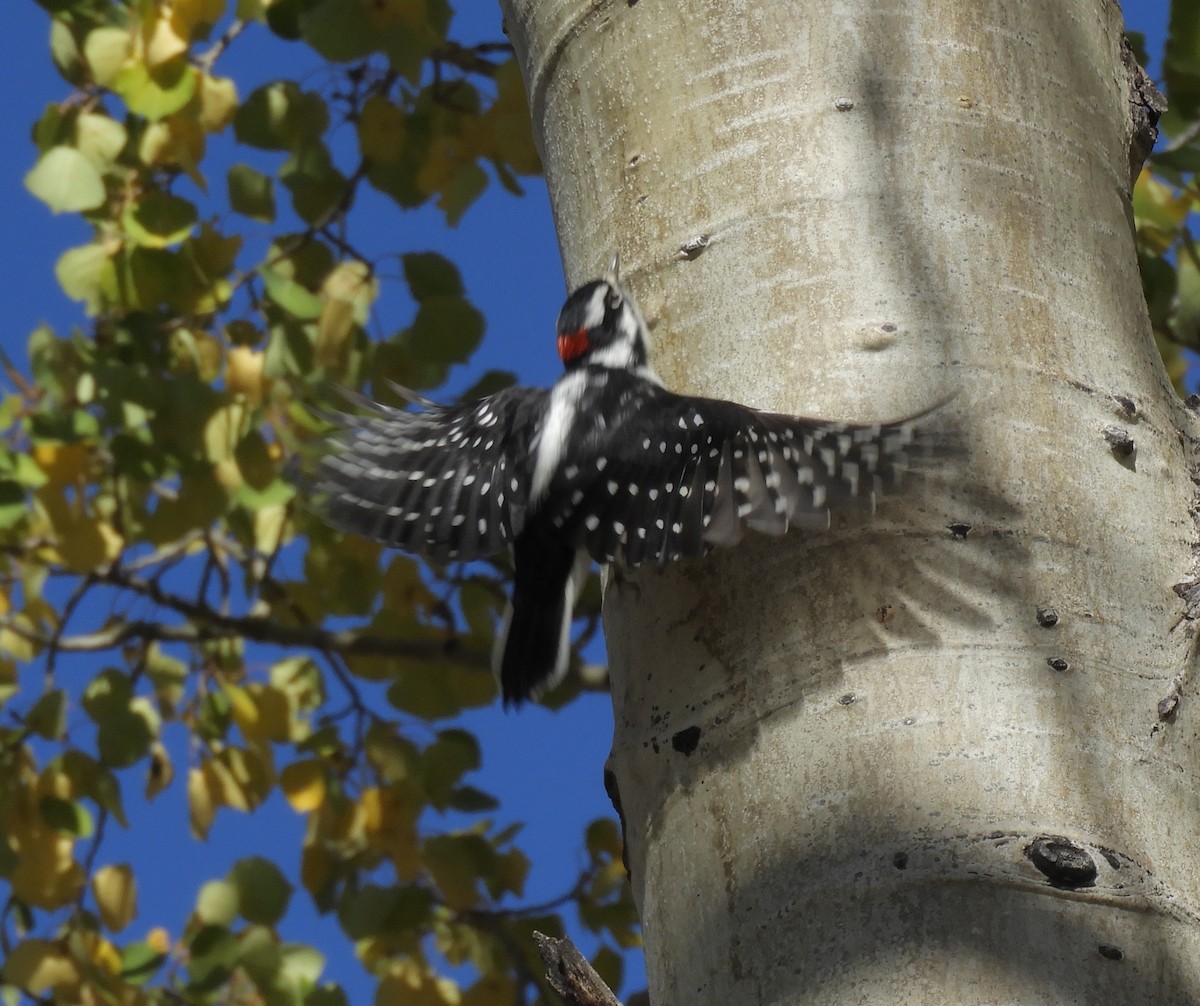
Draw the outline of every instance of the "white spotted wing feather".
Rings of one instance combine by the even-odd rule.
[[[714,547],[735,545],[748,529],[779,536],[792,527],[822,529],[828,526],[831,508],[857,498],[868,500],[897,478],[923,448],[917,433],[917,418],[888,424],[853,425],[762,412],[724,401],[680,396],[658,388],[649,402],[641,398],[636,409],[615,409],[604,421],[624,432],[558,470],[545,505],[555,527],[573,534],[599,562],[619,558],[629,569],[643,563],[666,564],[679,558],[703,555]]]
[[[391,546],[419,553],[436,561],[469,561],[499,552],[521,532],[527,503],[527,480],[513,456],[514,446],[522,443],[546,393],[527,389],[509,389],[479,401],[451,407],[428,405],[423,411],[413,412],[375,405],[367,415],[341,417],[342,429],[334,436],[316,472],[313,487],[320,508],[333,525]]]

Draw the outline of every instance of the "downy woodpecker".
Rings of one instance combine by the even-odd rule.
[[[915,424],[928,413],[890,423],[850,424],[765,412],[727,401],[680,395],[667,390],[648,362],[648,331],[632,295],[618,279],[615,259],[610,273],[573,291],[557,319],[557,347],[566,371],[551,389],[510,388],[474,402],[409,411],[373,404],[366,415],[346,416],[319,464],[313,488],[322,513],[335,526],[439,562],[476,560],[509,547],[514,559],[513,593],[492,658],[506,705],[537,695],[559,682],[567,669],[573,606],[591,560],[632,569],[646,562],[661,565],[739,542],[746,528],[781,536],[792,526],[827,528],[830,507],[856,497],[869,498],[907,466],[913,449],[924,444]]]

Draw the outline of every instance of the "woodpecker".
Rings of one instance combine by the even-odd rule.
[[[477,560],[510,548],[514,562],[513,590],[492,659],[506,705],[520,703],[559,683],[567,668],[573,605],[592,560],[632,569],[644,564],[662,565],[740,542],[746,528],[781,536],[792,526],[826,528],[831,507],[857,497],[870,498],[901,472],[925,442],[916,425],[928,412],[895,422],[871,424],[840,423],[761,411],[732,402],[677,394],[667,390],[649,363],[649,333],[636,303],[618,277],[616,259],[606,275],[571,292],[557,320],[557,349],[566,371],[550,390],[513,387],[476,401],[411,411],[370,404],[365,415],[345,416],[318,466],[313,488],[319,507],[332,525],[440,562]]]

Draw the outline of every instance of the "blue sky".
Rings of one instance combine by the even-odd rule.
[[[513,198],[496,186],[450,231],[435,210],[401,214],[394,203],[363,188],[360,243],[370,251],[439,250],[458,264],[471,299],[487,317],[488,335],[475,359],[452,377],[452,387],[462,388],[492,366],[516,370],[524,382],[546,384],[557,376],[558,364],[552,349],[553,322],[565,291],[544,185],[528,179],[526,198]],[[611,714],[606,696],[588,696],[555,715],[535,707],[506,715],[498,707],[471,714],[465,724],[482,737],[485,766],[473,781],[504,799],[503,821],[526,821],[521,843],[535,862],[528,895],[533,902],[557,895],[572,883],[584,861],[581,846],[583,824],[610,811],[600,778],[611,737]],[[48,59],[48,16],[30,0],[9,0],[4,41],[4,62],[8,91],[0,116],[4,157],[0,163],[4,211],[2,284],[8,322],[0,332],[0,345],[21,366],[28,334],[43,321],[63,333],[83,320],[76,306],[62,295],[53,276],[53,264],[64,249],[89,240],[88,227],[76,217],[55,217],[23,189],[22,178],[35,160],[28,130],[48,102],[61,99],[67,90]],[[225,811],[203,847],[189,839],[182,778],[147,811],[138,810],[140,781],[134,773],[125,782],[136,829],[126,837],[112,827],[100,861],[135,860],[140,881],[142,914],[126,935],[137,938],[152,924],[165,923],[176,937],[201,883],[224,873],[239,856],[285,850],[283,867],[294,877],[303,823],[277,798],[251,818]],[[316,918],[301,891],[282,927],[287,938],[316,943],[329,955],[326,976],[344,984],[355,1002],[365,1002],[371,988],[333,920]],[[244,98],[253,82],[319,71],[319,61],[301,47],[266,46],[246,35],[235,44],[217,69],[237,78]],[[500,39],[500,13],[489,0],[463,0],[454,35],[463,42]],[[1166,0],[1133,0],[1125,5],[1129,27],[1147,33],[1155,74],[1165,32]],[[388,331],[403,324],[408,305],[401,284],[384,285],[379,309]],[[217,141],[210,155],[218,164],[233,146]],[[222,171],[211,171],[214,188],[223,185]],[[144,840],[147,825],[155,840]]]

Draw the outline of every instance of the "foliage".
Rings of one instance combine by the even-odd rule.
[[[219,813],[252,813],[276,790],[307,820],[298,876],[319,911],[333,914],[378,986],[378,1002],[512,1004],[545,996],[529,932],[561,933],[565,904],[612,947],[637,942],[615,823],[595,822],[577,885],[551,906],[521,903],[528,862],[512,829],[495,825],[496,799],[466,781],[481,759],[475,736],[443,720],[496,699],[487,659],[507,575],[503,564],[433,568],[330,531],[303,508],[284,472],[290,456],[324,431],[317,407],[338,407],[338,385],[395,399],[391,384],[432,389],[475,350],[484,328],[451,261],[425,251],[371,257],[355,248],[355,212],[365,186],[405,209],[434,203],[452,225],[493,179],[518,192],[518,176],[539,171],[520,77],[506,42],[467,46],[452,41],[447,0],[274,0],[86,0],[38,0],[52,17],[51,55],[69,89],[33,126],[36,158],[25,183],[53,212],[78,214],[91,226],[91,240],[61,255],[56,277],[89,322],[70,334],[42,328],[30,335],[27,372],[5,361],[16,391],[0,404],[6,436],[0,455],[0,696],[8,714],[0,735],[0,873],[11,887],[1,932],[5,994],[48,1002],[340,1004],[345,994],[322,978],[322,954],[281,935],[293,889],[274,860],[250,856],[199,891],[190,919],[129,937],[138,899],[137,863],[105,862],[105,828],[126,827],[128,793],[144,779],[144,800],[186,786],[192,833],[203,840]],[[269,35],[317,53],[331,64],[319,88],[279,79],[245,93],[219,70],[231,47],[260,44]],[[399,266],[414,308],[410,325],[377,340],[366,335],[386,259]],[[237,150],[223,179],[214,175],[209,149],[219,137]],[[185,766],[163,736],[169,724],[189,733]],[[492,372],[469,395],[498,388],[513,378]],[[620,959],[601,949],[609,978]],[[587,616],[594,632],[597,591]]]
[[[1133,193],[1140,268],[1154,333],[1176,388],[1195,387],[1195,378],[1188,380],[1188,357],[1183,351],[1200,352],[1200,252],[1193,229],[1195,225],[1194,212],[1200,205],[1200,187],[1197,183],[1197,172],[1200,168],[1200,8],[1186,0],[1173,0],[1159,86],[1168,99],[1168,109],[1159,124],[1164,136],[1140,173]],[[1132,32],[1129,39],[1140,64],[1147,65],[1144,37]]]

